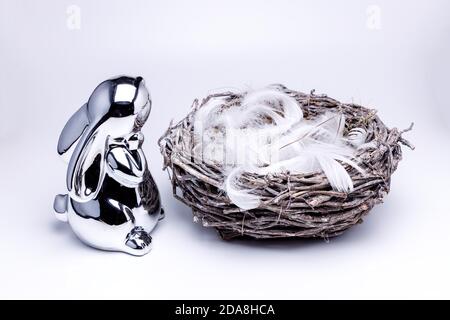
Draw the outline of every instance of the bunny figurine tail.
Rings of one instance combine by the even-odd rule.
[[[67,194],[57,195],[53,203],[58,220],[67,221],[78,238],[90,246],[104,250],[125,252],[133,255],[142,256],[150,251],[152,240],[150,234],[164,214],[160,201],[159,191],[149,171],[146,159],[142,149],[144,137],[140,130],[148,118],[151,108],[150,95],[141,77],[120,76],[103,82],[94,90],[87,102],[69,119],[60,136],[57,149],[60,156],[69,163],[66,178]]]
[[[56,218],[61,221],[66,222],[68,221],[67,216],[68,194],[63,195],[59,194],[55,196],[54,203],[53,208],[54,206],[55,214]]]

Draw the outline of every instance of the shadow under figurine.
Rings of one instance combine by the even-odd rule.
[[[152,238],[149,234],[164,215],[157,187],[149,171],[144,153],[141,147],[144,139],[141,129],[148,117],[151,109],[151,101],[149,93],[141,77],[136,78],[121,76],[101,83],[94,91],[87,102],[70,118],[59,137],[57,152],[68,162],[66,181],[68,194],[55,196],[54,207],[58,219],[69,223],[76,235],[86,244],[103,250],[120,251],[135,255],[144,255],[150,251]]]

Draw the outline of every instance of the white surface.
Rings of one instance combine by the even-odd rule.
[[[407,298],[449,298],[450,271],[449,146],[448,78],[450,45],[450,3],[444,0],[424,1],[266,1],[145,1],[0,1],[0,197],[1,201],[0,238],[0,298]],[[166,173],[161,171],[162,161],[156,142],[172,118],[179,119],[188,112],[192,100],[220,87],[258,87],[278,81],[294,89],[308,91],[313,88],[343,101],[352,101],[376,108],[389,126],[407,127],[411,121],[417,122],[414,131],[406,136],[418,147],[414,153],[404,148],[404,159],[393,177],[391,191],[384,204],[376,207],[363,223],[328,243],[320,241],[222,242],[214,232],[192,223],[190,209],[174,200]],[[54,194],[64,191],[65,164],[56,155],[57,138],[66,120],[88,97],[97,83],[116,74],[140,75],[145,78],[153,96],[153,109],[144,131],[146,138],[144,147],[155,179],[159,185],[167,216],[154,233],[154,251],[142,258],[90,249],[77,241],[67,226],[53,218],[52,203]],[[81,30],[67,28],[66,8],[72,3],[81,9]],[[368,28],[366,11],[369,5],[377,5],[381,13],[380,25],[371,20]]]

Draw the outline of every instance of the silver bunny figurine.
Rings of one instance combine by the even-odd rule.
[[[146,159],[141,147],[143,140],[141,129],[148,117],[151,109],[151,101],[149,93],[141,77],[136,78],[121,76],[101,83],[93,92],[89,99],[69,120],[60,135],[57,148],[58,152],[68,163],[66,182],[68,194],[55,196],[54,205],[57,218],[63,221],[68,221],[74,232],[82,241],[89,245],[103,250],[120,251],[135,255],[144,255],[150,251],[151,238],[149,234],[164,215],[157,187],[148,169]]]

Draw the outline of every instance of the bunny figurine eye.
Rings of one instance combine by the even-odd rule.
[[[136,150],[140,148],[141,148],[142,144],[143,144],[144,138],[143,134],[140,132],[138,132],[129,137],[129,139],[127,140],[130,150]]]
[[[151,107],[150,95],[142,78],[120,76],[103,82],[94,90],[89,99],[67,122],[58,140],[58,153],[69,162],[66,178],[67,193],[55,196],[54,207],[57,218],[70,224],[75,234],[84,242],[90,246],[109,251],[120,251],[140,256],[150,252],[152,239],[150,233],[164,216],[157,187],[149,171],[146,159],[142,149],[144,138],[140,130],[148,118]]]

